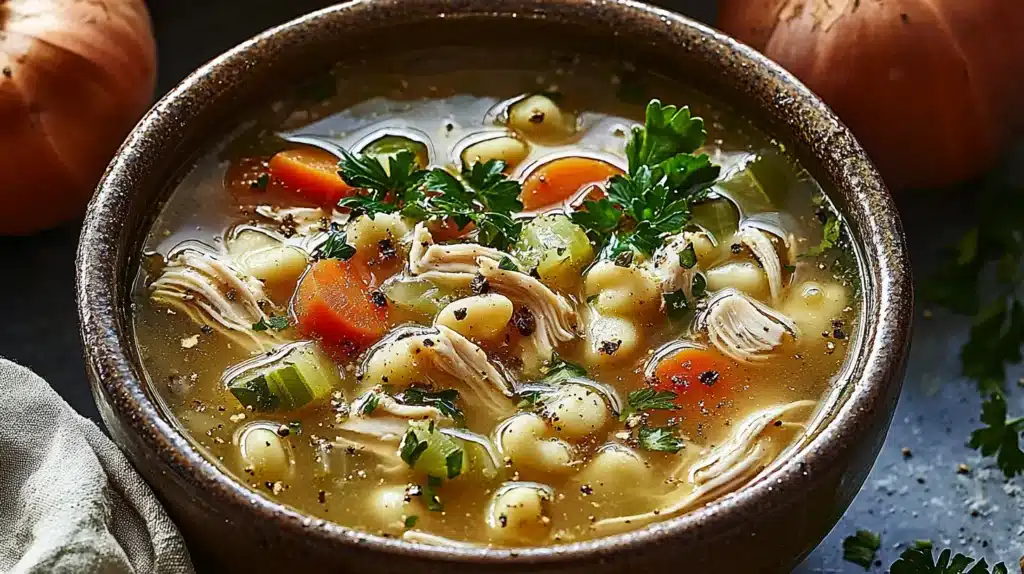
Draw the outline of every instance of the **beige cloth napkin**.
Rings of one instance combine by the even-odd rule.
[[[47,383],[31,371],[0,358],[0,571],[13,573],[82,574],[93,573],[174,574],[194,572],[182,538],[151,491],[111,440],[92,422],[77,414]]]

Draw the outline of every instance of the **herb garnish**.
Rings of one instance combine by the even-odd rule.
[[[842,544],[844,560],[857,564],[868,570],[874,562],[876,558],[876,554],[881,545],[880,535],[867,530],[859,529],[854,536],[845,537]]]
[[[251,329],[258,332],[265,331],[272,329],[278,331],[284,330],[290,328],[290,319],[286,316],[271,316],[266,319],[262,318],[257,322],[252,324]]]
[[[683,449],[685,445],[684,441],[678,436],[677,432],[674,428],[669,426],[663,427],[652,427],[645,425],[639,427],[637,434],[637,438],[639,442],[639,446],[645,450],[676,453]]]
[[[339,163],[339,174],[347,184],[359,189],[360,193],[341,199],[337,205],[351,209],[353,217],[364,214],[372,218],[379,213],[398,213],[408,201],[407,196],[415,195],[427,172],[418,168],[414,154],[406,149],[388,157],[388,169],[374,156],[353,154],[345,150],[341,150],[342,158]]]
[[[841,228],[840,221],[834,214],[829,214],[823,226],[823,236],[820,243],[801,255],[801,257],[815,257],[821,255],[837,246],[840,240],[841,234]]]
[[[346,261],[355,255],[356,251],[355,247],[347,243],[347,238],[346,233],[339,231],[331,230],[326,240],[316,251],[315,256],[320,259],[337,259]]]
[[[251,189],[259,191],[264,191],[268,188],[270,180],[270,175],[267,173],[261,173],[251,185]]]
[[[405,405],[418,406],[428,406],[436,408],[443,414],[461,423],[464,419],[464,414],[456,405],[460,393],[454,389],[449,389],[433,392],[417,387],[410,387],[400,393],[395,398]]]
[[[380,398],[380,394],[372,390],[370,394],[363,403],[360,409],[360,414],[364,416],[368,416],[374,412],[379,405]]]
[[[445,509],[436,490],[442,485],[442,479],[434,476],[427,476],[427,484],[423,491],[426,499],[428,510],[435,512],[441,512]]]
[[[706,198],[709,189],[720,173],[720,166],[713,165],[706,154],[692,155],[704,143],[706,136],[703,120],[691,116],[689,107],[663,106],[659,100],[651,100],[646,109],[645,125],[633,127],[632,138],[626,146],[629,174],[614,177],[608,182],[606,199],[584,202],[585,210],[572,214],[573,221],[586,229],[593,239],[608,239],[601,256],[612,260],[628,249],[644,254],[651,254],[660,246],[665,235],[677,233],[691,220],[690,205]]]
[[[578,364],[563,359],[557,353],[553,353],[544,376],[540,382],[552,385],[561,383],[571,378],[586,377],[588,373],[584,367]]]
[[[948,262],[925,287],[924,292],[928,298],[956,313],[974,316],[969,336],[960,353],[962,374],[976,383],[985,400],[982,409],[981,420],[987,427],[973,431],[969,444],[987,456],[997,455],[997,464],[1008,478],[1024,472],[1024,457],[1021,453],[1020,436],[1024,429],[1020,419],[1006,421],[1007,409],[1005,385],[1007,365],[1021,363],[1021,347],[1024,343],[1024,276],[1021,272],[1024,255],[1024,236],[1020,232],[1020,221],[1024,215],[1024,203],[1019,200],[1022,189],[997,183],[983,187],[978,203],[980,224],[966,233],[949,253]],[[997,293],[993,301],[983,306],[979,290],[981,278],[989,267],[994,267]]]
[[[1007,421],[1007,404],[1002,394],[996,393],[983,403],[980,421],[987,426],[972,432],[969,443],[970,447],[981,451],[984,456],[997,456],[996,463],[1006,476],[1011,477],[1024,472],[1024,453],[1021,449],[1019,438],[1024,431],[1024,416]]]
[[[405,518],[404,523],[405,528],[409,529],[414,528],[420,518],[416,515],[410,515]]]
[[[669,391],[658,391],[649,387],[629,392],[627,399],[627,405],[620,414],[619,419],[624,421],[634,414],[652,410],[676,410],[679,408],[674,402],[678,396],[675,392]]]
[[[943,550],[936,561],[932,553],[933,546],[931,541],[915,541],[914,546],[904,551],[898,560],[894,562],[890,568],[890,574],[1007,574],[1008,571],[1004,563],[998,563],[990,570],[988,565],[984,559],[977,560],[958,553],[953,557],[950,549]]]

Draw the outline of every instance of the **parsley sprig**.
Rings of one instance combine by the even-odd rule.
[[[933,544],[929,541],[915,541],[913,546],[902,553],[899,559],[894,562],[890,568],[891,574],[1007,574],[1008,571],[1004,563],[998,563],[990,569],[985,559],[977,560],[959,553],[954,556],[951,550],[947,549],[941,552],[937,560],[933,555]]]
[[[627,399],[627,405],[622,411],[619,416],[620,420],[624,421],[634,414],[654,410],[676,410],[679,408],[674,402],[677,398],[677,393],[670,391],[657,391],[652,388],[644,388],[629,392]]]
[[[499,159],[480,162],[464,167],[458,177],[442,168],[419,170],[414,153],[404,150],[388,158],[389,164],[387,170],[376,157],[345,152],[339,164],[339,173],[346,183],[359,189],[359,193],[341,200],[339,206],[352,210],[353,216],[365,214],[371,217],[380,213],[397,213],[420,220],[444,220],[449,218],[462,230],[472,223],[476,226],[477,241],[483,245],[505,250],[517,240],[523,224],[511,217],[523,208],[520,200],[521,184],[504,175],[506,164]]]
[[[628,250],[650,255],[660,246],[664,236],[680,232],[691,219],[690,205],[706,198],[708,191],[720,173],[720,167],[712,164],[707,155],[692,155],[706,140],[703,120],[691,116],[689,108],[664,105],[658,100],[651,100],[646,110],[645,125],[633,127],[631,140],[625,145],[629,174],[612,177],[608,184],[606,199],[584,201],[584,210],[572,214],[573,221],[587,230],[592,238],[607,243],[601,256],[613,259]]]
[[[1024,217],[1024,203],[1020,198],[1023,190],[996,183],[983,187],[979,200],[978,225],[967,232],[948,253],[948,262],[924,288],[926,297],[956,313],[974,316],[969,336],[960,353],[962,374],[976,383],[983,397],[981,421],[986,426],[973,432],[969,444],[987,456],[996,456],[997,465],[1008,478],[1024,472],[1024,455],[1021,450],[1020,439],[1024,426],[1020,419],[1007,420],[1006,386],[1007,366],[1021,363],[1021,348],[1024,343],[1024,235],[1020,231],[1020,222]],[[996,297],[983,304],[979,284],[988,269],[994,269]]]
[[[640,447],[646,450],[663,452],[676,453],[685,448],[685,443],[674,428],[669,426],[661,427],[654,427],[643,425],[638,428],[637,437]]]

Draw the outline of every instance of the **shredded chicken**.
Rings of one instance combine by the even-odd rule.
[[[410,249],[409,268],[412,274],[425,279],[448,284],[467,285],[479,269],[479,261],[484,260],[493,261],[496,265],[505,257],[509,257],[520,266],[518,261],[502,251],[472,243],[462,243],[446,245],[436,245],[431,235],[423,223],[418,223],[413,232],[413,242]]]
[[[439,422],[449,420],[440,410],[432,406],[422,405],[406,405],[399,402],[386,393],[379,393],[375,391],[368,391],[354,401],[351,407],[352,416],[356,417],[377,416],[383,414],[410,420],[431,420]],[[376,404],[372,409],[368,409],[368,404],[376,399]],[[369,414],[363,414],[367,410],[371,410]]]
[[[395,329],[372,349],[361,367],[361,374],[365,373],[367,365],[374,360],[389,360],[386,354],[383,359],[376,357],[380,353],[414,353],[417,358],[427,361],[435,368],[464,385],[460,391],[467,401],[477,401],[496,418],[502,418],[515,410],[515,406],[511,399],[515,390],[511,380],[490,362],[485,351],[468,339],[444,326],[438,325],[431,328],[408,326]]]
[[[656,509],[650,512],[601,520],[594,525],[597,530],[605,532],[634,528],[643,524],[677,515],[738,489],[749,483],[774,461],[792,441],[793,433],[804,431],[805,425],[788,419],[795,413],[808,410],[816,405],[815,401],[797,401],[763,410],[753,414],[741,423],[725,443],[715,448],[690,466],[686,482],[691,488],[682,495],[679,488],[663,497]]]
[[[538,280],[523,273],[501,269],[497,261],[482,258],[478,260],[480,273],[488,282],[490,289],[506,296],[514,302],[529,309],[535,321],[535,329],[528,337],[538,354],[546,360],[555,350],[559,343],[572,340],[577,337],[578,318],[575,309],[564,297],[556,293]]]
[[[695,232],[685,232],[676,236],[659,248],[652,257],[650,266],[651,274],[655,277],[663,293],[673,293],[682,290],[689,301],[693,299],[692,287],[694,276],[700,271],[696,265],[690,268],[685,268],[682,264],[679,254],[692,245]]]
[[[798,330],[794,322],[787,316],[757,301],[735,289],[730,288],[717,292],[707,303],[707,307],[696,317],[696,328],[707,332],[709,339],[714,346],[724,354],[741,362],[749,362],[762,359],[782,343],[786,333],[794,338],[798,336]]]
[[[233,264],[214,254],[212,250],[196,242],[176,247],[170,254],[160,276],[150,286],[152,301],[186,313],[195,322],[215,329],[251,351],[263,351],[287,340],[274,330],[253,331],[253,325],[269,318],[265,310],[280,312],[266,296],[261,282],[237,269]]]
[[[783,287],[783,275],[782,262],[774,245],[768,233],[754,227],[744,227],[738,232],[737,237],[743,245],[747,246],[764,270],[767,277],[771,299],[772,303],[777,305],[782,295]]]

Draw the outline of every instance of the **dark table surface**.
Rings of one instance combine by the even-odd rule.
[[[965,439],[977,421],[979,399],[973,385],[959,377],[958,351],[968,328],[968,320],[937,312],[924,314],[924,304],[919,302],[915,335],[904,390],[885,446],[860,494],[837,526],[796,572],[859,573],[862,569],[842,560],[841,540],[861,527],[882,533],[883,543],[880,558],[887,566],[908,542],[922,538],[972,554],[1015,565],[1024,553],[1024,479],[1006,481],[993,465],[965,446]],[[85,379],[74,300],[74,257],[80,226],[76,223],[29,238],[0,238],[0,251],[8,280],[0,283],[0,354],[37,371],[82,415],[99,420]],[[323,0],[266,0],[186,2],[179,0],[150,0],[160,54],[159,93],[163,93],[204,62],[256,32],[326,4]],[[971,223],[970,213],[965,213],[965,196],[915,194],[898,197],[918,283],[942,262],[939,251]],[[659,3],[707,22],[713,21],[714,3],[709,0],[663,0]],[[1011,412],[1024,412],[1024,392],[1017,388],[1011,398]],[[737,572],[756,572],[756,565],[740,566]],[[956,472],[962,462],[972,469],[966,475]],[[902,449],[909,448],[912,456],[904,457]],[[1024,372],[1011,372],[1014,381]]]

